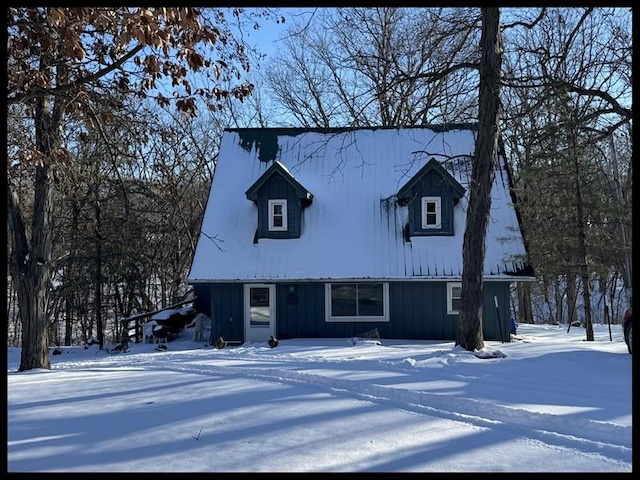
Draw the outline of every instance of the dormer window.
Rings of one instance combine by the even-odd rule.
[[[428,197],[422,197],[421,201],[422,209],[422,229],[441,229],[441,197],[430,196]]]
[[[287,200],[285,199],[268,200],[269,221],[269,225],[268,227],[269,231],[287,231]]]
[[[280,162],[276,161],[257,179],[245,193],[247,198],[257,206],[257,226],[253,243],[258,243],[259,238],[280,239],[300,238],[302,230],[302,211],[311,205],[313,200],[313,195],[302,186]]]
[[[464,214],[454,207],[464,195],[465,190],[451,173],[447,170],[435,159],[431,159],[397,192],[397,204],[408,209],[407,223],[402,227],[405,241],[410,242],[412,237],[429,236],[454,236],[454,218],[456,214]]]

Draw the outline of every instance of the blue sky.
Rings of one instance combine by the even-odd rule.
[[[285,35],[287,28],[294,24],[294,20],[302,19],[308,20],[313,13],[314,8],[284,8],[280,7],[276,9],[279,15],[285,17],[285,23],[276,23],[272,21],[263,20],[259,22],[261,27],[257,30],[250,29],[246,38],[248,44],[257,48],[263,53],[268,55],[272,54],[277,46],[277,40]]]

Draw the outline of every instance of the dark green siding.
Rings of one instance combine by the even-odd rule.
[[[391,321],[389,327],[384,329],[388,338],[429,339],[437,340],[455,338],[455,319],[446,314],[446,282],[394,282],[389,284],[390,307]]]
[[[389,282],[390,310],[390,322],[325,322],[324,283],[276,284],[277,332],[281,338],[307,337],[348,338],[373,329],[377,328],[382,338],[400,339],[454,340],[456,336],[457,322],[457,315],[446,315],[447,287],[446,282]],[[502,340],[509,341],[510,312],[509,307],[509,282],[485,282],[485,297],[483,315],[483,332],[485,340]],[[497,321],[493,296],[498,295],[502,333],[501,337]],[[297,303],[293,304],[286,300],[292,288],[297,295]]]
[[[198,312],[203,313],[212,319],[212,339],[222,336],[226,340],[244,342],[243,303],[243,286],[240,284],[198,284],[194,286],[194,294],[198,297],[194,303],[194,307]]]
[[[243,292],[243,285],[239,284],[214,284],[212,287],[212,304],[214,331],[215,338],[222,336],[225,340],[236,341],[244,341]]]
[[[278,174],[273,174],[258,191],[258,198],[257,202],[258,212],[258,238],[299,238],[301,230],[301,215],[302,209],[299,196],[294,188],[283,177]],[[287,199],[287,231],[269,231],[268,227],[269,223],[268,200]]]
[[[195,300],[193,304],[193,308],[198,312],[202,312],[209,316],[210,311],[211,301],[211,295],[210,291],[211,289],[209,284],[194,284],[193,287]]]
[[[435,340],[455,341],[457,326],[457,315],[446,315],[447,282],[424,281],[389,282],[389,322],[325,322],[325,284],[318,282],[292,283],[276,283],[276,335],[280,338],[350,338],[377,328],[382,339]],[[198,298],[195,306],[197,310],[210,316],[213,320],[213,338],[220,336],[232,341],[244,341],[243,295],[244,289],[242,284],[195,285],[195,293]],[[484,282],[483,334],[485,340],[510,342],[510,284],[506,282]],[[499,325],[493,296],[497,296],[500,313]]]
[[[277,332],[280,338],[309,337],[328,337],[324,327],[324,312],[325,308],[324,299],[324,283],[299,283],[297,284],[276,284],[276,306]],[[290,293],[297,295],[297,303],[286,300]]]
[[[484,282],[483,328],[484,340],[510,341],[510,321],[511,317],[510,300],[510,288],[508,283],[504,282]],[[498,324],[498,316],[495,305],[494,296],[497,296],[499,312],[500,322]]]

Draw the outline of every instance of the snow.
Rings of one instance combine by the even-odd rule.
[[[235,131],[224,131],[215,173],[189,277],[191,283],[214,281],[264,282],[288,280],[419,279],[460,279],[462,274],[462,250],[471,170],[469,157],[473,155],[475,142],[473,130],[460,128],[439,132],[426,128],[408,128],[366,128],[337,133],[308,132],[295,134],[271,133],[277,140],[278,149],[275,158],[313,197],[313,203],[302,211],[301,238],[254,240],[258,221],[257,206],[244,194],[273,163],[260,161],[260,144],[253,142],[250,150],[243,149],[241,133]],[[410,242],[404,241],[402,230],[408,221],[408,207],[398,205],[394,196],[433,157],[466,189],[465,195],[454,207],[454,235],[415,237]],[[504,168],[505,159],[501,157],[501,168],[497,171],[492,188],[492,203],[486,241],[484,278],[518,280],[507,274],[517,268],[525,251]]]
[[[282,339],[274,349],[261,342],[220,350],[192,341],[188,332],[168,344],[167,351],[155,351],[151,344],[132,344],[128,353],[112,354],[94,347],[60,347],[61,355],[51,355],[52,369],[19,372],[20,348],[8,347],[7,369],[8,397],[8,472],[610,472],[632,472],[632,356],[627,353],[620,325],[594,325],[595,341],[585,342],[585,329],[577,327],[520,324],[513,343],[486,342],[483,351],[470,353],[446,341],[365,340],[353,343],[353,339]]]
[[[151,320],[164,320],[168,319],[173,315],[181,313],[178,310],[174,309],[167,309],[159,312],[151,316]]]

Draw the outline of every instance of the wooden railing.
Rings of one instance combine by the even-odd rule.
[[[136,314],[120,320],[122,329],[122,344],[125,345],[132,340],[136,343],[140,343],[142,340],[143,330],[142,326],[152,316],[165,310],[176,309],[186,304],[194,302],[198,298],[194,296],[192,297],[181,301],[160,309],[153,311]]]

